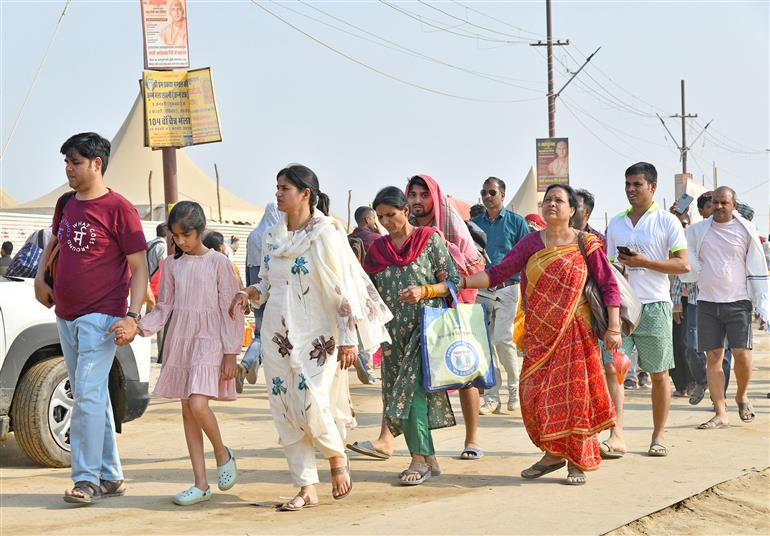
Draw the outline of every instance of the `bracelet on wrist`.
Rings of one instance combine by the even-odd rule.
[[[611,329],[609,328],[605,330],[608,332],[619,334],[621,334],[623,333],[619,330]]]

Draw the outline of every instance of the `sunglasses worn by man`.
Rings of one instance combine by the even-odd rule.
[[[490,189],[491,190],[482,189],[480,190],[480,194],[483,198],[483,196],[488,195],[491,197],[495,197],[498,193],[498,192],[499,191]]]

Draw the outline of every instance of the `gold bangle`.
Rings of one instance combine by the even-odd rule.
[[[438,297],[439,292],[438,291],[438,285],[430,285],[431,291],[431,298],[435,298]]]
[[[436,287],[436,285],[423,285],[424,292],[423,299],[430,299],[434,298],[438,295]]]
[[[609,332],[618,334],[622,334],[623,333],[619,330],[615,330],[607,328],[606,331]]]
[[[430,299],[434,298],[436,294],[435,290],[433,285],[426,285],[427,294],[427,298]]]

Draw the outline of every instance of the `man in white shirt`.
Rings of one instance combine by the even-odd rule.
[[[607,254],[611,261],[616,258],[627,267],[628,280],[643,305],[642,316],[634,333],[623,340],[622,351],[629,355],[636,346],[639,368],[649,373],[652,381],[653,432],[648,455],[659,457],[668,455],[668,451],[664,444],[664,430],[669,410],[671,396],[668,370],[674,367],[672,332],[672,304],[669,291],[669,276],[689,272],[686,238],[678,219],[652,200],[657,187],[657,171],[652,164],[640,162],[628,168],[625,173],[625,192],[631,206],[610,220],[606,238]],[[603,357],[609,390],[616,407],[616,425],[611,431],[610,437],[600,445],[603,457],[619,458],[627,451],[623,435],[623,389],[617,382],[611,354],[603,350]]]
[[[715,190],[712,197],[713,215],[696,224],[692,231],[688,230],[687,237],[693,269],[684,279],[697,281],[699,289],[698,300],[698,350],[706,352],[708,384],[715,411],[714,417],[698,426],[699,429],[718,429],[728,426],[724,389],[725,376],[722,368],[725,340],[732,350],[737,387],[736,400],[741,421],[750,422],[756,417],[746,394],[752,366],[752,316],[755,305],[763,318],[767,315],[765,299],[767,295],[767,273],[762,248],[754,226],[735,212],[737,204],[735,192],[724,185]]]

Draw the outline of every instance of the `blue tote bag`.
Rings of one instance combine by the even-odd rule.
[[[421,385],[425,391],[432,392],[456,389],[471,385],[487,389],[495,386],[495,378],[489,334],[485,318],[484,306],[480,304],[461,304],[458,300],[454,284],[447,282],[455,307],[448,308],[445,301],[442,307],[423,307],[421,317],[422,372]]]

